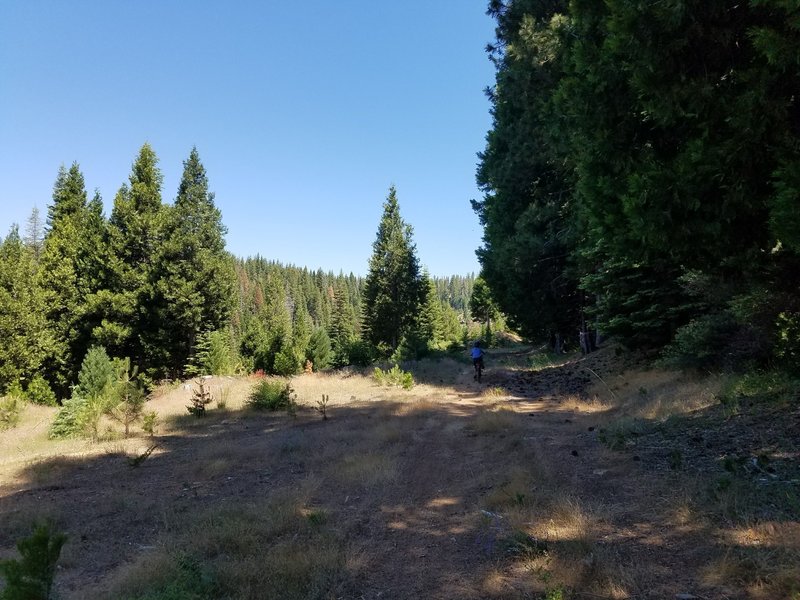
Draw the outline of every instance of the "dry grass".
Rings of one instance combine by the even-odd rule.
[[[152,550],[118,571],[98,598],[140,597],[149,594],[148,598],[223,597],[251,600],[266,598],[319,598],[330,587],[345,563],[345,548],[335,532],[324,525],[317,512],[308,509],[309,489],[304,489],[295,494],[281,494],[263,502],[227,508],[207,510],[183,519],[176,527],[178,536],[167,536]],[[154,596],[152,590],[161,590],[160,595]]]
[[[693,379],[676,372],[654,369],[643,371],[630,371],[608,378],[604,383],[596,382],[589,391],[597,405],[613,408],[615,412],[638,418],[649,420],[663,420],[670,416],[689,413],[718,403],[718,395],[725,382],[725,377],[708,377],[701,380]]]
[[[474,431],[480,434],[492,434],[500,432],[507,432],[515,430],[519,425],[519,417],[513,408],[500,404],[495,404],[479,411],[476,417],[472,420],[471,427]]]
[[[392,481],[397,477],[398,473],[397,461],[393,457],[382,454],[358,454],[345,455],[339,462],[330,465],[329,470],[330,474],[344,484],[349,486],[370,487]]]
[[[87,598],[86,582],[108,573],[95,598],[323,598],[334,597],[545,598],[562,590],[565,597],[633,598],[651,593],[673,598],[671,568],[704,575],[697,585],[752,599],[792,598],[800,561],[797,521],[715,521],[704,504],[709,483],[682,472],[665,472],[630,461],[630,454],[610,450],[597,442],[600,428],[627,438],[625,423],[646,423],[712,405],[720,381],[698,382],[655,370],[606,379],[614,394],[600,384],[590,397],[560,396],[556,402],[510,399],[498,391],[479,392],[465,363],[445,360],[408,366],[421,383],[409,392],[378,387],[367,372],[304,374],[291,380],[301,407],[295,420],[282,413],[258,414],[244,408],[253,380],[218,378],[209,381],[213,395],[225,398],[225,411],[212,404],[204,420],[185,413],[192,386],[163,388],[147,405],[161,417],[157,451],[139,469],[130,469],[125,461],[152,442],[146,437],[98,442],[46,440],[46,429],[54,409],[26,408],[20,429],[0,433],[0,469],[5,497],[0,494],[0,532],[5,540],[18,539],[37,518],[48,517],[71,534],[58,578],[81,577],[62,590],[63,598]],[[677,564],[696,546],[708,545],[709,564]],[[78,534],[96,517],[111,528],[81,542]],[[744,501],[733,486],[720,500],[719,510]],[[93,567],[91,551],[100,545],[115,559]],[[330,396],[328,421],[312,410],[323,394]]]

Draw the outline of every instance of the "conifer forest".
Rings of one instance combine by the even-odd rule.
[[[263,600],[400,599],[473,600],[800,600],[800,0],[484,0],[493,38],[476,42],[490,76],[468,178],[478,197],[458,200],[476,229],[468,248],[451,203],[459,178],[431,166],[438,188],[421,175],[439,149],[430,132],[445,103],[452,144],[463,146],[456,107],[442,99],[447,85],[460,90],[454,59],[464,53],[438,22],[440,7],[358,7],[373,20],[360,31],[346,2],[315,22],[302,13],[303,36],[358,34],[358,51],[312,47],[315,71],[301,60],[303,43],[267,52],[262,30],[295,21],[270,3],[232,21],[200,2],[195,16],[150,2],[182,23],[214,16],[253,46],[241,67],[260,93],[257,115],[213,124],[222,140],[238,127],[281,159],[309,162],[288,168],[257,157],[280,185],[249,193],[248,162],[221,151],[230,187],[215,187],[210,150],[189,143],[177,189],[166,189],[156,142],[131,149],[130,170],[110,202],[77,162],[52,165],[52,193],[0,236],[0,600]],[[376,207],[361,273],[279,261],[269,252],[330,252],[336,265]],[[225,83],[243,76],[220,45],[203,52],[180,40],[187,62],[223,71]],[[249,220],[264,254],[236,255],[223,210]],[[430,273],[425,252],[469,252],[475,273]],[[410,15],[436,24],[436,44],[389,17]],[[311,210],[296,199],[310,195],[297,185],[316,178],[321,197]],[[396,186],[369,162],[387,159],[402,174]],[[388,80],[394,98],[375,90],[384,68],[412,79]],[[395,118],[414,151],[377,126]],[[397,57],[425,46],[424,61],[413,68]],[[264,140],[268,127],[311,138]],[[357,72],[352,87],[338,81],[339,62]],[[287,206],[298,214],[286,230],[275,214]],[[346,159],[350,175],[333,166],[311,162]],[[216,107],[211,99],[178,126]],[[325,115],[312,114],[308,84]],[[382,190],[366,208],[361,190]],[[308,14],[330,10],[326,3],[309,2]],[[411,80],[424,82],[425,93],[405,89]],[[318,217],[330,236],[311,234]],[[292,109],[265,114],[288,98]]]

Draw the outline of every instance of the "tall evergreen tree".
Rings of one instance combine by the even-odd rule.
[[[329,332],[335,365],[340,366],[347,364],[349,357],[349,349],[350,345],[356,337],[355,320],[354,310],[349,300],[348,286],[337,286],[334,295],[334,303]]]
[[[499,312],[496,305],[490,289],[484,280],[479,276],[475,281],[472,293],[469,302],[469,306],[472,316],[476,321],[484,323],[486,333],[491,332],[491,323],[497,316]]]
[[[147,344],[158,327],[158,312],[150,310],[149,301],[153,298],[152,277],[160,244],[163,236],[165,211],[161,198],[162,175],[157,165],[158,159],[149,144],[144,144],[134,162],[129,179],[130,186],[123,185],[116,196],[109,226],[109,237],[112,256],[110,260],[110,294],[103,297],[105,317],[95,336],[113,355],[130,357],[134,365],[141,366],[142,373],[153,367],[160,356],[148,355],[155,349]]]
[[[387,356],[397,349],[404,335],[410,332],[415,323],[420,307],[424,301],[426,292],[412,238],[412,228],[402,220],[394,186],[392,186],[384,205],[384,210],[373,247],[363,293],[363,337]]]
[[[488,93],[492,105],[493,127],[487,136],[486,150],[482,151],[476,180],[485,194],[482,201],[472,201],[484,230],[483,245],[478,251],[483,277],[490,287],[501,310],[508,315],[511,325],[524,335],[540,338],[577,329],[580,300],[578,292],[578,274],[572,268],[578,231],[572,195],[573,187],[571,165],[564,143],[568,138],[561,127],[563,116],[554,107],[554,98],[564,66],[563,48],[559,36],[568,3],[562,1],[546,2],[523,0],[508,2],[493,0],[488,9],[497,20],[497,43],[488,49],[497,70],[496,85]]]
[[[34,207],[29,218],[26,223],[26,228],[24,240],[26,246],[32,250],[35,260],[38,261],[41,255],[44,238],[44,226],[42,222],[38,208]]]
[[[106,252],[104,238],[105,221],[102,216],[102,203],[98,197],[88,205],[83,176],[76,162],[68,171],[61,168],[54,187],[52,202],[48,210],[48,230],[44,241],[40,262],[41,281],[48,303],[47,317],[54,343],[50,354],[44,364],[45,373],[59,395],[66,396],[78,373],[81,361],[91,345],[92,330],[99,323],[93,308],[92,296],[104,286],[103,272]]]
[[[150,364],[161,372],[176,376],[182,371],[201,332],[221,329],[227,323],[232,307],[234,280],[233,262],[225,248],[224,236],[226,232],[219,209],[214,205],[214,194],[209,192],[206,172],[194,147],[184,165],[184,169],[174,207],[163,208],[164,224],[162,239],[156,251],[147,289],[151,318],[149,327],[141,332],[144,348]]]
[[[30,382],[38,372],[46,356],[52,352],[52,342],[45,316],[46,299],[40,287],[36,264],[32,252],[25,246],[20,238],[17,226],[14,226],[0,245],[0,341],[0,392],[5,391],[11,384]]]

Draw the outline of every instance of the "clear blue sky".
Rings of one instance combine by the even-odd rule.
[[[173,202],[185,158],[196,144],[227,228],[227,249],[239,256],[256,255],[306,267],[365,274],[388,186],[396,184],[402,217],[413,226],[419,259],[435,276],[479,271],[474,251],[480,244],[482,231],[468,201],[481,195],[475,184],[476,153],[482,150],[491,115],[482,89],[493,83],[493,69],[483,49],[493,38],[493,21],[485,14],[486,0],[359,0],[284,2],[141,0],[52,1],[4,0],[0,4],[0,236],[15,222],[23,226],[34,205],[46,214],[59,165],[79,162],[90,193],[99,188],[110,215],[114,193],[129,176],[131,164],[144,141],[156,151],[164,177],[163,200]]]

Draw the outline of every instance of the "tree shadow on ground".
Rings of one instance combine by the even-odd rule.
[[[614,452],[600,442],[599,414],[579,412],[557,393],[484,399],[467,380],[458,390],[474,401],[440,403],[364,402],[330,408],[328,420],[306,407],[294,419],[283,413],[211,410],[205,419],[181,418],[179,429],[142,441],[140,450],[81,457],[51,457],[25,466],[18,485],[6,488],[0,500],[0,534],[6,555],[35,519],[48,518],[70,536],[56,578],[62,598],[118,597],[110,586],[119,572],[148,562],[161,553],[186,553],[211,569],[236,571],[240,587],[225,591],[233,598],[535,598],[562,590],[568,598],[610,597],[661,598],[692,593],[699,597],[760,598],[758,590],[790,590],[792,570],[764,566],[790,564],[800,551],[793,536],[774,536],[769,544],[754,544],[734,526],[704,516],[687,495],[692,489],[658,452],[627,448]],[[186,540],[186,528],[215,529],[219,516],[240,510],[255,522],[289,497],[289,511],[305,523],[268,533],[250,548]],[[264,574],[274,567],[269,552],[293,543],[309,556],[321,540],[330,540],[337,561],[312,588],[269,588],[284,581]],[[155,443],[158,447],[135,467],[132,461]],[[765,587],[764,576],[787,581]],[[565,373],[541,375],[559,381]]]

